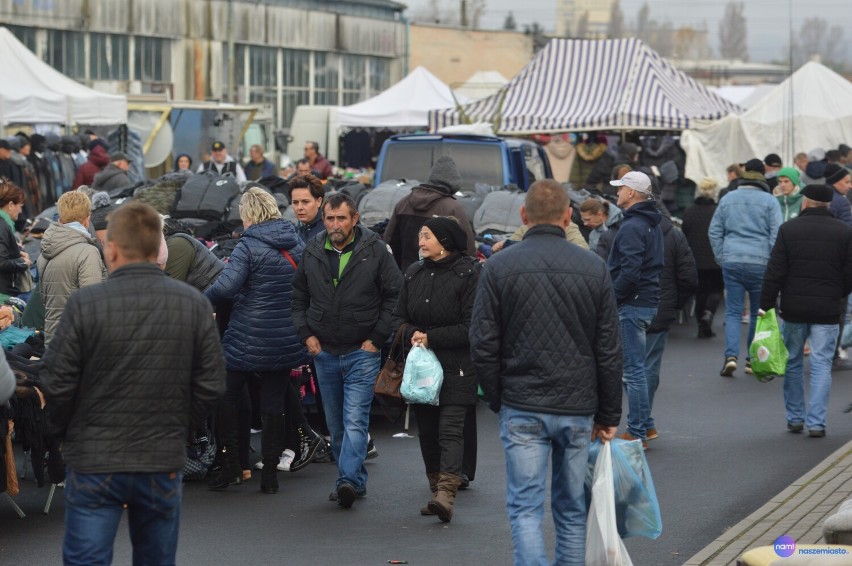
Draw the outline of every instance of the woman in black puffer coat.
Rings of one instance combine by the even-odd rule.
[[[695,301],[695,315],[698,322],[698,338],[712,338],[715,334],[712,329],[713,318],[722,298],[724,287],[722,269],[716,262],[708,236],[710,224],[717,208],[716,194],[717,184],[715,180],[707,178],[699,183],[694,204],[687,208],[684,213],[682,228],[694,256],[698,272],[699,285]]]
[[[418,426],[421,451],[433,497],[420,512],[425,515],[436,515],[444,522],[451,521],[455,494],[462,482],[465,418],[468,408],[477,402],[477,383],[470,358],[468,332],[480,267],[476,260],[466,255],[468,236],[453,217],[433,217],[426,221],[419,233],[419,247],[423,259],[413,264],[406,270],[404,282],[394,314],[395,326],[408,323],[406,338],[412,345],[430,348],[441,363],[444,375],[438,406],[414,404]]]
[[[242,195],[240,202],[240,215],[246,229],[231,256],[228,264],[205,294],[214,304],[226,300],[233,300],[233,308],[223,340],[227,369],[226,393],[219,409],[220,437],[224,446],[220,454],[221,468],[209,481],[208,486],[213,490],[225,489],[229,484],[242,482],[242,470],[237,457],[238,434],[237,403],[241,392],[253,375],[259,375],[261,380],[262,460],[261,492],[274,494],[279,490],[276,474],[285,439],[285,412],[290,411],[300,439],[300,460],[290,465],[290,470],[309,464],[323,440],[309,426],[301,409],[289,372],[306,361],[307,354],[296,333],[291,314],[292,280],[305,248],[292,223],[282,219],[276,202],[272,195],[259,188],[251,188]]]

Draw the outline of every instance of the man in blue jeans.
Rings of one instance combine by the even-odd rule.
[[[782,333],[789,355],[784,382],[787,430],[794,433],[802,432],[806,425],[810,437],[824,437],[831,381],[832,360],[839,329],[838,322],[846,307],[845,297],[852,291],[852,227],[833,216],[829,209],[833,194],[832,188],[825,185],[808,185],[802,191],[803,199],[801,215],[782,225],[771,253],[762,287],[759,316],[774,307],[780,293],[780,314],[784,321]],[[811,347],[810,364],[809,401],[805,403],[804,366],[804,344],[809,338]]]
[[[402,276],[386,244],[373,232],[358,224],[359,217],[355,203],[344,192],[328,195],[323,208],[323,219],[326,230],[308,242],[293,283],[292,311],[294,324],[301,339],[314,359],[327,424],[331,436],[332,452],[338,467],[336,487],[330,498],[343,508],[351,508],[356,498],[366,496],[367,471],[364,462],[367,455],[369,416],[376,378],[380,369],[381,348],[392,333],[391,317],[402,283]]]
[[[195,288],[169,278],[155,263],[162,238],[162,219],[152,207],[132,202],[110,213],[104,256],[110,274],[107,281],[82,288],[71,295],[47,352],[41,374],[51,432],[64,441],[62,452],[67,465],[63,559],[65,565],[108,565],[112,563],[113,543],[125,506],[132,545],[134,564],[175,564],[182,493],[182,473],[189,433],[196,430],[225,390],[225,363],[210,304]]]
[[[745,165],[745,173],[736,190],[725,195],[721,200],[711,222],[708,234],[716,261],[722,267],[726,296],[725,341],[724,363],[719,375],[730,378],[737,369],[741,343],[741,324],[746,292],[749,296],[750,314],[747,341],[749,345],[753,339],[765,268],[783,218],[779,202],[771,193],[763,175],[765,170],[763,162],[758,159],[751,159]],[[745,373],[751,373],[750,362],[746,356]]]
[[[587,510],[584,489],[589,443],[597,438],[607,441],[613,439],[621,417],[621,354],[616,307],[607,266],[598,256],[567,241],[564,234],[571,217],[567,194],[560,184],[550,179],[532,184],[520,213],[529,229],[521,243],[511,246],[488,260],[480,278],[469,333],[472,359],[489,408],[500,414],[500,426],[506,461],[507,503],[516,565],[539,566],[550,564],[542,532],[549,459],[552,463],[551,507],[556,533],[555,564],[583,566]]]
[[[618,310],[624,359],[623,380],[628,399],[627,431],[619,437],[628,440],[641,440],[643,447],[647,447],[647,426],[650,416],[650,406],[646,362],[646,333],[655,317],[660,299],[660,278],[664,265],[663,233],[660,225],[662,216],[657,207],[651,191],[651,181],[645,173],[632,171],[609,184],[617,187],[618,207],[624,210],[624,219],[616,235],[607,263],[614,289]]]

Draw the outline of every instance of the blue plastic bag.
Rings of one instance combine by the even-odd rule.
[[[402,382],[400,390],[402,396],[407,402],[421,404],[438,405],[440,391],[443,380],[443,369],[440,362],[432,351],[421,346],[412,347],[406,359]]]
[[[623,538],[642,536],[653,539],[658,538],[662,531],[662,521],[660,509],[647,461],[640,442],[617,439],[612,439],[612,461],[615,491],[616,523],[619,535]],[[597,440],[589,446],[589,460],[585,483],[587,508],[590,503],[596,461],[603,444]]]

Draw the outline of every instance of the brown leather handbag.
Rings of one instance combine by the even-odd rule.
[[[388,358],[382,368],[377,377],[374,389],[374,394],[382,400],[391,402],[403,400],[400,391],[404,369],[405,359],[405,351],[404,338],[408,324],[405,323],[400,326],[395,335],[392,343]]]

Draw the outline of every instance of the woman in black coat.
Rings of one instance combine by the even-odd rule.
[[[716,194],[717,182],[708,178],[699,182],[696,201],[684,211],[682,230],[691,248],[698,271],[699,286],[696,292],[695,313],[698,325],[698,338],[710,338],[715,336],[712,329],[713,318],[722,298],[724,284],[721,267],[716,263],[708,236],[710,224],[717,207]]]
[[[418,426],[421,451],[432,496],[431,500],[420,512],[425,515],[436,515],[444,522],[451,521],[455,494],[462,482],[465,418],[468,408],[477,402],[477,384],[470,358],[468,333],[480,266],[476,260],[465,255],[467,248],[467,236],[456,220],[450,217],[433,217],[426,221],[419,234],[419,247],[423,260],[414,263],[406,270],[404,282],[394,314],[396,326],[407,322],[406,338],[412,345],[430,348],[441,363],[444,375],[438,406],[419,404],[414,405]]]
[[[15,234],[15,223],[23,208],[25,199],[25,195],[22,189],[7,180],[1,180],[0,185],[0,229],[0,303],[12,296],[18,296],[23,292],[20,286],[24,273],[31,267],[31,262],[27,253],[22,251]]]

